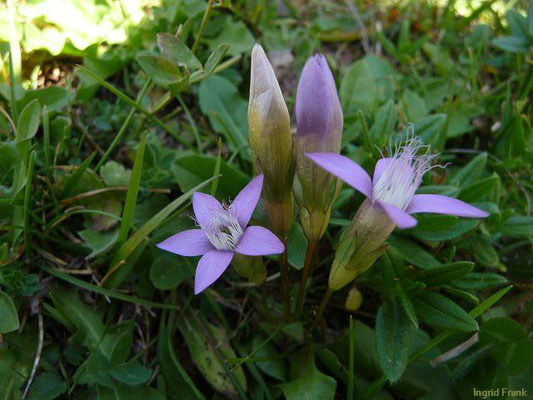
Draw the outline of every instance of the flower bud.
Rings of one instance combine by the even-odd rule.
[[[300,208],[300,216],[303,229],[310,241],[318,241],[326,230],[329,220],[331,205],[341,187],[337,183],[337,179],[312,161],[304,154],[317,152],[340,153],[341,138],[343,127],[343,115],[336,89],[335,81],[324,56],[320,54],[316,54],[308,59],[302,72],[296,95],[295,113],[297,125],[297,130],[294,143],[295,147],[296,169],[295,191],[299,194],[297,198]]]
[[[256,168],[265,176],[263,194],[263,198],[266,212],[272,226],[278,235],[284,237],[293,221],[293,198],[291,189],[294,171],[292,160],[292,140],[290,126],[289,114],[280,88],[273,69],[262,47],[256,44],[252,51],[250,94],[248,114],[250,146],[254,157]]]
[[[266,278],[266,267],[261,257],[249,256],[244,255],[236,253],[232,260],[232,264],[238,274],[243,277],[248,279],[252,283],[256,285],[260,285],[264,283]]]
[[[362,304],[363,298],[361,293],[355,286],[351,288],[345,301],[345,309],[348,311],[354,312],[358,310]]]
[[[372,206],[371,200],[366,199],[358,210],[350,226],[342,233],[329,276],[329,288],[335,291],[340,289],[353,280],[361,273],[370,268],[386,249],[387,245],[384,242],[390,235],[394,229],[394,223],[390,220],[385,211]]]

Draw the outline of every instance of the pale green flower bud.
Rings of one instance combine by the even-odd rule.
[[[395,225],[383,210],[377,208],[372,206],[371,200],[366,199],[358,210],[350,226],[342,233],[329,276],[329,288],[335,291],[340,289],[355,279],[361,273],[370,268],[386,249],[385,241],[390,235],[394,229]]]
[[[272,226],[278,235],[284,237],[293,221],[293,198],[291,189],[294,173],[294,168],[292,160],[292,141],[289,114],[280,88],[273,69],[262,47],[256,44],[252,51],[250,94],[248,112],[250,146],[254,156],[256,167],[265,177],[263,193],[263,198],[266,212]]]

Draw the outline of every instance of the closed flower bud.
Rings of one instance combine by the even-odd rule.
[[[345,309],[348,311],[354,312],[358,310],[362,304],[363,298],[361,293],[355,286],[351,288],[345,301]]]
[[[253,153],[257,169],[264,174],[265,179],[264,183],[263,198],[266,212],[272,226],[278,235],[285,236],[293,220],[293,200],[291,187],[293,179],[294,169],[292,159],[292,140],[290,126],[289,114],[273,69],[264,51],[260,45],[255,45],[252,52],[250,94],[248,112],[250,146]]]
[[[333,76],[323,55],[317,53],[306,62],[297,89],[295,111],[297,130],[295,137],[296,173],[295,190],[300,208],[300,216],[302,225],[307,237],[311,241],[317,241],[324,233],[328,225],[331,205],[338,192],[337,179],[312,161],[304,154],[317,152],[340,153],[341,139],[343,127],[343,116]]]

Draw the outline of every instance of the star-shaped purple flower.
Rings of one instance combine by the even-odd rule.
[[[381,159],[377,162],[372,180],[362,167],[348,158],[334,153],[307,153],[306,155],[318,165],[330,173],[339,178],[366,196],[371,201],[373,206],[384,211],[393,223],[402,229],[414,227],[418,221],[409,214],[417,213],[433,213],[478,218],[489,217],[488,213],[457,199],[441,195],[429,194],[415,194],[421,182],[423,175],[430,169],[433,156],[426,154],[418,155],[419,150],[425,147],[418,137],[412,137],[402,146],[397,148],[393,156]]]
[[[194,192],[192,201],[196,220],[200,228],[184,231],[170,237],[156,246],[162,249],[183,256],[202,256],[197,266],[195,280],[195,294],[199,294],[218,279],[231,263],[235,253],[251,256],[258,256],[284,253],[284,246],[277,236],[267,229],[260,226],[247,226],[261,194],[263,183],[263,175],[259,175],[252,180],[237,196],[229,207],[224,206],[212,196],[199,192]]]

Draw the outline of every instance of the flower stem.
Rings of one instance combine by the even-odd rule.
[[[282,281],[283,298],[285,319],[288,319],[290,315],[290,301],[289,294],[290,288],[288,270],[287,253],[286,251],[281,254],[281,258],[280,269]]]
[[[333,294],[333,290],[332,289],[328,287],[323,297],[320,305],[314,320],[310,328],[309,327],[309,331],[311,331],[315,328],[322,318],[322,316],[332,294]]]
[[[306,256],[303,269],[298,293],[297,297],[297,301],[295,309],[295,313],[301,312],[305,296],[305,287],[310,274],[312,263],[312,259],[316,245],[316,241],[310,241],[307,248]]]

